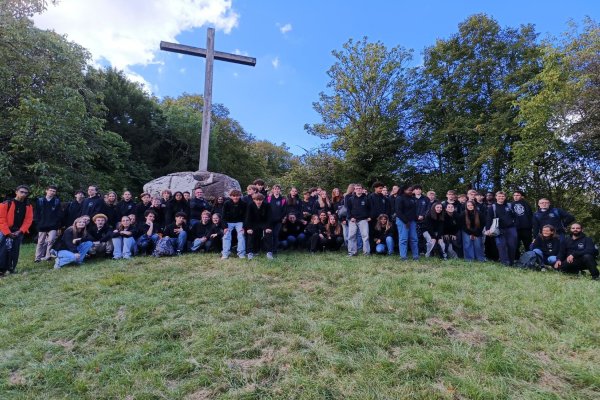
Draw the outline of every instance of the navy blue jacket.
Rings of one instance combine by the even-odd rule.
[[[346,205],[348,212],[348,219],[354,218],[358,221],[368,219],[370,216],[370,205],[366,195],[362,194],[360,197],[353,195],[347,199],[347,203]]]
[[[411,196],[410,197],[403,195],[397,197],[395,207],[395,211],[396,217],[400,219],[404,224],[417,220],[417,202],[415,198]]]

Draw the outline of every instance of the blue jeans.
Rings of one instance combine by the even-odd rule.
[[[545,258],[541,249],[536,248],[532,250],[539,256],[542,261],[543,264],[546,265],[552,265],[552,266],[556,263],[557,259],[557,256],[550,256],[546,258]]]
[[[245,239],[243,231],[243,222],[237,222],[231,223],[227,222],[227,231],[224,235],[223,240],[223,246],[222,255],[227,257],[230,254],[232,230],[235,229],[237,233],[237,254],[241,257],[245,256]]]
[[[407,258],[408,250],[408,243],[410,239],[410,245],[412,256],[415,260],[419,258],[418,240],[417,233],[417,225],[416,221],[410,221],[408,227],[398,218],[396,218],[396,222],[399,234],[399,248],[400,256],[403,260]]]
[[[286,237],[286,239],[280,242],[282,248],[286,249],[291,247],[292,248],[301,248],[304,244],[306,237],[304,233],[301,233],[296,236],[290,235]]]
[[[118,259],[123,258],[128,259],[136,253],[136,243],[134,237],[118,237],[112,239],[113,247],[113,259]]]
[[[209,240],[203,241],[199,238],[193,240],[193,242],[190,250],[193,252],[197,252],[198,251],[203,250],[206,252],[210,251],[212,244],[213,243]]]
[[[515,260],[517,241],[517,232],[516,227],[512,227],[508,228],[500,228],[500,235],[495,238],[495,239],[499,254],[500,262],[506,265],[512,266]]]
[[[185,249],[186,244],[187,240],[187,232],[186,232],[182,230],[179,234],[177,238],[169,238],[175,249],[179,252],[183,252]]]
[[[470,261],[476,260],[481,262],[485,261],[484,253],[483,248],[483,237],[474,237],[474,239],[471,239],[470,235],[462,231],[462,240],[464,259]]]
[[[383,243],[376,244],[376,248],[375,249],[377,254],[383,254],[387,252],[388,256],[393,254],[394,246],[394,238],[391,236],[386,236],[385,239],[385,244]]]
[[[77,246],[77,251],[81,257],[77,260],[74,253],[68,250],[62,250],[58,251],[57,256],[55,263],[55,267],[61,267],[68,264],[75,262],[78,264],[82,264],[88,252],[93,246],[93,242],[89,241],[81,243]]]
[[[158,234],[154,234],[150,236],[149,236],[145,234],[138,238],[136,245],[140,252],[143,253],[153,250],[154,247],[159,238]]]

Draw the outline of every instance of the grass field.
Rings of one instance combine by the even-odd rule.
[[[188,255],[170,259],[136,258],[129,261],[103,261],[53,272],[50,264],[33,264],[33,246],[23,248],[19,274],[0,279],[0,398],[137,399],[394,399],[405,398],[428,399],[600,399],[600,284],[589,279],[510,269],[495,265],[432,260],[402,262],[396,257],[345,257],[342,253],[313,256],[306,254],[285,254],[270,263],[266,259],[221,261],[217,255]]]

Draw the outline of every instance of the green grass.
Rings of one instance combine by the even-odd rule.
[[[596,399],[600,397],[600,285],[590,279],[509,269],[493,264],[468,264],[456,261],[401,262],[397,257],[346,258],[342,253],[313,256],[306,254],[284,254],[271,263],[262,257],[252,261],[233,259],[222,262],[217,255],[188,255],[169,259],[135,258],[129,261],[101,261],[53,272],[50,264],[33,264],[33,246],[23,247],[19,274],[0,279],[0,398],[169,399],[396,399],[400,398],[423,399]]]

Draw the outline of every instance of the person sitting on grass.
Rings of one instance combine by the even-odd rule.
[[[87,237],[82,240],[85,241],[92,241],[93,245],[89,252],[90,255],[95,255],[108,257],[113,253],[112,236],[112,232],[107,223],[107,218],[105,214],[100,213],[92,216],[92,224],[86,229]]]
[[[281,239],[280,243],[282,248],[286,249],[291,248],[302,248],[306,239],[306,236],[304,232],[305,224],[299,220],[296,214],[293,212],[289,213],[286,219],[282,225],[281,235]]]
[[[163,238],[169,238],[173,246],[176,250],[176,255],[181,255],[185,251],[186,247],[187,240],[188,234],[188,228],[186,222],[187,215],[182,212],[178,212],[175,216],[175,222],[170,224],[165,227],[164,231]]]
[[[547,265],[554,266],[558,258],[560,247],[560,236],[556,233],[556,228],[551,225],[545,225],[542,229],[541,233],[536,237],[532,245],[532,251],[537,254],[543,265]]]
[[[113,259],[130,259],[136,252],[136,243],[135,236],[137,232],[135,225],[132,224],[129,216],[123,216],[117,228],[113,230],[112,238],[113,248]]]
[[[267,250],[267,259],[273,259],[273,250],[271,209],[269,205],[264,202],[265,196],[260,193],[255,193],[252,197],[252,201],[248,206],[244,225],[247,235],[247,242],[248,260],[254,259],[254,251],[259,252],[263,243]]]
[[[383,254],[392,255],[394,251],[394,227],[386,214],[380,214],[377,218],[377,222],[374,228],[374,234],[375,250],[377,254]]]
[[[156,244],[159,239],[159,235],[160,229],[154,222],[156,217],[156,213],[153,210],[149,209],[144,213],[145,219],[145,223],[141,227],[141,236],[136,240],[136,245],[140,254],[151,254]]]
[[[572,223],[570,229],[570,234],[561,244],[561,249],[554,267],[565,273],[570,273],[575,274],[586,269],[590,271],[593,280],[600,280],[600,273],[597,268],[596,259],[597,251],[591,238],[586,236],[583,232],[582,224],[576,223]]]
[[[334,251],[339,251],[341,247],[344,243],[343,230],[342,225],[339,221],[337,214],[329,215],[327,224],[325,226],[325,231],[326,241],[325,245],[326,249]]]
[[[93,245],[92,241],[86,240],[87,234],[86,226],[87,224],[87,219],[83,217],[77,217],[72,225],[66,229],[61,237],[56,243],[54,247],[51,251],[51,254],[56,257],[54,265],[54,269],[59,269],[68,264],[73,263],[82,264]]]
[[[211,250],[212,242],[209,236],[212,225],[211,218],[211,213],[206,210],[202,212],[200,222],[192,226],[189,231],[189,236],[191,244],[190,251],[195,252],[208,252]]]
[[[212,224],[209,230],[209,239],[211,242],[211,246],[210,251],[216,251],[221,252],[223,245],[223,239],[225,232],[227,229],[227,225],[223,222],[219,213],[215,213],[211,216]]]
[[[444,232],[445,214],[442,203],[438,202],[432,203],[432,205],[428,213],[425,218],[425,228],[423,235],[426,241],[426,257],[430,257],[431,253],[437,247],[439,249],[440,255],[443,259],[447,259],[447,255],[445,249],[444,239],[443,238]]]
[[[307,226],[305,230],[305,234],[308,239],[309,246],[309,250],[311,253],[315,253],[326,245],[325,226],[322,224],[318,215],[314,214],[311,218],[310,222]]]

